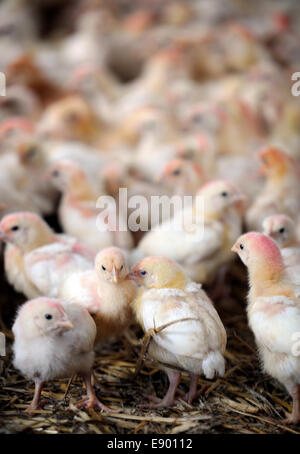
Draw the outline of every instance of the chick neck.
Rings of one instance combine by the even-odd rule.
[[[33,250],[38,248],[52,243],[56,241],[56,239],[55,235],[49,227],[45,225],[41,226],[37,235],[36,235],[31,239],[27,238],[27,241],[24,241],[21,245],[17,246],[22,250],[23,253],[27,253],[33,251]]]
[[[130,291],[126,293],[126,288],[125,288],[129,281],[124,279],[116,283],[106,280],[102,278],[96,273],[96,279],[97,291],[99,296],[101,300],[101,312],[106,318],[116,317],[116,314],[124,310],[124,306],[128,305],[128,310],[129,308]],[[132,294],[132,299],[134,296]]]
[[[79,174],[72,176],[64,194],[68,199],[84,201],[97,201],[97,195],[84,175]]]
[[[249,294],[249,300],[254,301],[257,297],[279,295],[292,296],[292,289],[285,281],[285,268],[282,259],[270,263],[267,259],[259,258],[260,259],[253,260],[248,264],[249,284],[250,289]]]

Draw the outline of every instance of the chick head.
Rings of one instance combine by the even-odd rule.
[[[41,136],[49,139],[50,138],[57,140],[79,140],[84,141],[89,138],[93,131],[96,121],[93,113],[84,99],[79,96],[74,95],[62,99],[50,105],[50,107],[46,110],[37,130]]]
[[[293,220],[288,216],[281,214],[266,217],[263,221],[263,233],[274,239],[280,248],[284,248],[297,243],[296,226]]]
[[[164,168],[161,176],[161,180],[166,181],[169,183],[177,185],[179,181],[184,180],[188,182],[191,177],[191,171],[200,178],[203,177],[203,171],[201,167],[197,164],[184,159],[178,159],[173,159],[166,164]]]
[[[42,148],[39,142],[30,138],[25,138],[25,140],[21,141],[18,145],[16,150],[21,164],[30,167],[37,167],[43,164],[45,156],[44,156]]]
[[[43,219],[35,213],[29,212],[18,212],[4,216],[0,224],[0,238],[4,241],[12,243],[24,251],[29,251],[52,241],[53,237],[53,232]]]
[[[43,297],[39,297],[28,302],[21,307],[19,313],[22,329],[27,337],[37,337],[51,335],[55,335],[59,333],[73,328],[73,326],[64,310],[60,300]]]
[[[185,287],[187,280],[186,276],[177,263],[172,260],[165,257],[155,256],[151,257],[147,257],[134,265],[131,271],[130,276],[137,284],[146,288],[177,288],[181,289]]]
[[[53,185],[61,191],[65,191],[72,183],[79,184],[86,178],[84,172],[79,168],[78,164],[70,160],[64,159],[54,164],[51,168],[49,174],[50,179]]]
[[[224,180],[213,180],[200,188],[196,195],[202,197],[204,202],[204,211],[208,213],[223,214],[229,207],[236,206],[241,212],[244,207],[245,197],[231,182]]]
[[[124,256],[122,252],[119,248],[113,247],[102,249],[96,256],[95,259],[95,268],[99,279],[102,280],[117,284],[120,281],[124,280],[128,274],[127,264]]]
[[[255,270],[257,275],[262,278],[266,275],[274,275],[281,271],[283,266],[281,254],[279,248],[273,240],[264,234],[256,232],[249,232],[239,237],[235,243],[231,250],[237,253],[244,264],[251,270]]]
[[[289,173],[292,169],[297,167],[296,162],[294,162],[292,158],[282,151],[275,147],[268,147],[260,152],[260,159],[262,163],[262,168],[261,166],[262,173],[271,178],[279,178],[283,177]]]

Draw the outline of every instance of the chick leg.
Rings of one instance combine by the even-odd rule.
[[[293,400],[293,404],[292,413],[285,418],[285,423],[290,424],[295,424],[299,423],[300,419],[300,385],[295,385],[290,392],[291,395]]]
[[[190,405],[198,395],[197,388],[198,383],[199,375],[194,374],[190,374],[190,385],[189,390],[186,396],[186,400]]]
[[[152,408],[169,407],[174,405],[175,399],[175,394],[181,378],[181,373],[172,369],[166,368],[166,372],[168,376],[169,382],[169,386],[168,390],[163,399],[157,401],[158,399],[154,396],[149,396],[150,399],[155,401],[155,403],[151,404],[144,404],[140,406],[143,408]]]
[[[85,383],[87,394],[87,398],[77,404],[78,408],[90,408],[99,409],[103,411],[110,412],[116,412],[119,410],[114,410],[106,406],[98,400],[97,396],[96,396],[92,385],[91,378],[91,372],[90,372],[82,374]]]
[[[27,409],[27,413],[28,411],[29,413],[40,408],[39,401],[40,403],[40,399],[43,383],[39,378],[36,378],[35,381],[35,388],[34,395],[33,399],[31,403]]]

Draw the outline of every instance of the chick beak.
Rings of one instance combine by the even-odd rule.
[[[272,226],[267,226],[269,227],[264,227],[263,232],[266,235],[271,237],[274,236],[272,230]]]
[[[118,273],[115,267],[113,267],[112,270],[112,278],[114,283],[118,283],[119,278]]]
[[[60,328],[67,329],[73,329],[74,327],[74,325],[68,320],[61,320],[57,322],[57,326]]]
[[[157,176],[154,178],[155,183],[162,183],[163,179],[167,176],[166,175],[165,171],[162,172]]]
[[[239,193],[235,195],[234,199],[234,203],[238,210],[242,213],[245,211],[247,199],[245,195],[241,193]]]
[[[52,180],[53,176],[53,172],[55,169],[53,168],[51,169],[47,171],[46,171],[44,176],[46,181],[48,182]]]
[[[231,251],[237,253],[237,247],[236,243],[232,246]]]
[[[4,241],[8,241],[9,239],[8,235],[3,232],[4,231],[0,229],[0,240]]]
[[[135,280],[133,281],[137,280],[138,274],[138,272],[136,271],[132,271],[128,274],[128,278],[131,280]]]

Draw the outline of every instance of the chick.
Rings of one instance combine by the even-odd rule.
[[[296,294],[300,296],[300,245],[297,237],[296,226],[295,222],[287,216],[283,215],[273,215],[264,219],[263,224],[263,233],[272,238],[277,244],[281,250],[281,254],[289,281],[295,286]]]
[[[191,379],[189,392],[186,397],[190,404],[197,396],[197,384],[200,373],[204,375],[207,379],[213,379],[215,375],[223,375],[225,370],[224,354],[226,346],[226,333],[223,325],[212,303],[200,286],[190,281],[179,266],[173,261],[164,257],[147,257],[133,267],[130,276],[142,287],[139,292],[134,302],[134,309],[136,317],[146,334],[151,329],[158,328],[171,322],[176,322],[157,333],[153,337],[149,347],[149,354],[167,374],[170,382],[169,388],[163,399],[156,402],[151,406],[158,407],[170,406],[174,404],[175,394],[180,381],[182,371],[188,372]]]
[[[299,242],[297,237],[296,226],[295,222],[288,216],[281,214],[274,214],[276,215],[269,216],[264,219],[262,225],[264,234],[270,236],[278,245],[282,249],[286,248],[299,246]]]
[[[249,275],[249,287],[247,312],[249,324],[254,334],[264,371],[268,373],[282,384],[293,398],[293,410],[287,421],[293,423],[300,422],[300,360],[295,347],[300,328],[300,299],[296,296],[294,286],[289,282],[279,248],[273,240],[263,234],[255,232],[250,232],[238,238],[231,250],[238,254],[243,262],[247,266]]]
[[[25,294],[28,298],[32,298],[43,295],[50,296],[57,296],[57,292],[62,282],[70,272],[91,268],[93,255],[88,249],[78,243],[74,238],[63,235],[56,235],[43,219],[34,213],[26,212],[19,212],[5,216],[1,221],[0,226],[0,239],[8,243],[5,252],[4,262],[6,275],[9,282],[16,290]]]
[[[34,398],[28,408],[30,412],[39,408],[40,399],[43,383],[47,381],[59,378],[69,378],[76,374],[80,374],[84,379],[87,391],[87,398],[77,406],[81,407],[110,410],[98,400],[93,390],[91,382],[92,367],[94,359],[93,349],[96,333],[95,323],[87,311],[79,305],[66,303],[61,300],[41,297],[29,301],[20,307],[12,329],[15,339],[13,346],[14,357],[13,364],[18,369],[29,379],[34,380],[35,384]]]
[[[164,222],[154,230],[145,234],[138,246],[138,251],[145,256],[152,255],[164,255],[178,262],[184,269],[191,279],[202,283],[211,281],[220,267],[231,260],[229,246],[240,233],[242,228],[241,203],[245,197],[230,182],[219,180],[204,185],[198,192],[192,207],[188,207],[187,211],[191,209],[194,215],[198,210],[198,200],[203,201],[203,212],[199,213],[199,225],[190,226],[189,221],[180,227],[184,215],[184,211],[178,211],[173,218]]]
[[[194,195],[201,185],[204,183],[205,179],[204,173],[202,169],[199,165],[188,160],[180,159],[172,159],[164,168],[160,180],[164,182],[168,186],[171,188],[173,194],[182,195],[180,196],[189,195]]]
[[[260,230],[264,218],[270,215],[280,213],[285,214],[296,220],[300,209],[300,171],[299,164],[292,158],[280,150],[274,147],[270,147],[260,152],[260,157],[262,161],[262,169],[266,176],[266,182],[262,190],[248,210],[246,214],[246,222],[248,230]]]
[[[114,245],[122,248],[129,249],[133,247],[133,240],[131,234],[128,230],[121,231],[117,228],[119,220],[117,213],[110,213],[116,216],[116,226],[108,225],[103,217],[99,216],[100,210],[96,207],[97,200],[101,194],[97,194],[95,190],[89,182],[86,175],[76,163],[68,160],[61,160],[54,165],[51,170],[51,178],[54,185],[61,190],[63,194],[59,209],[59,220],[65,232],[77,238],[84,244],[92,250],[96,252],[102,248]],[[127,220],[123,219],[123,225],[127,225]],[[110,217],[108,214],[108,222]]]
[[[128,279],[128,271],[124,255],[120,249],[116,248],[106,248],[99,252],[95,259],[94,269],[72,274],[63,284],[60,290],[60,297],[69,301],[78,303],[87,309],[94,318],[97,328],[97,341],[101,341],[113,336],[119,335],[128,327],[132,320],[132,316],[131,301],[136,297],[136,287],[134,283]]]
[[[45,110],[37,126],[37,131],[42,137],[55,139],[58,140],[77,140],[87,143],[91,143],[96,138],[100,124],[94,113],[84,99],[77,95],[73,95],[61,99],[49,105]]]

